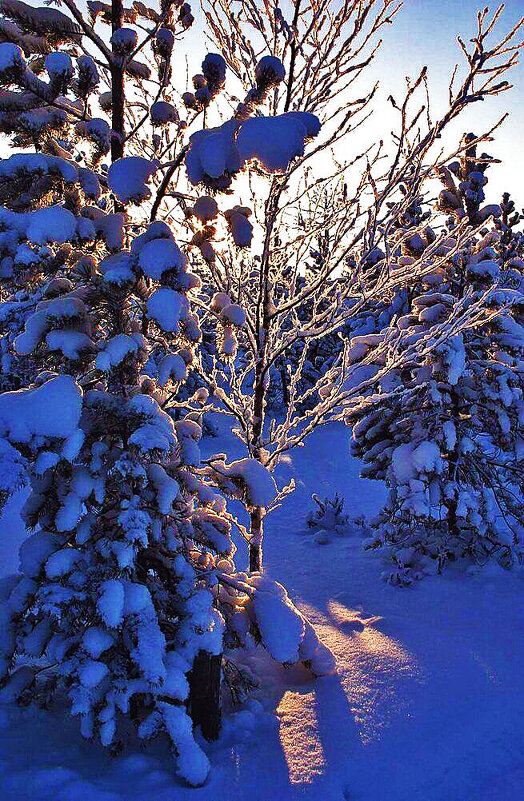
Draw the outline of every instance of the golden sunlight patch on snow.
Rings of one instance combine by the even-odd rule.
[[[318,634],[334,654],[337,665],[337,676],[348,701],[348,705],[361,742],[367,744],[380,738],[383,731],[397,715],[409,716],[411,703],[411,682],[420,682],[420,673],[415,658],[396,640],[373,627],[383,618],[377,616],[365,618],[359,610],[351,610],[333,599],[328,604],[329,618],[317,610],[301,605],[301,609],[314,624]]]
[[[324,772],[325,766],[325,759],[322,744],[319,739],[313,692],[297,692],[287,691],[282,698],[277,709],[279,717],[280,739],[289,772],[289,779],[292,784],[306,784],[312,782],[315,777]]]

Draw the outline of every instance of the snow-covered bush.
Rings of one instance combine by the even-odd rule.
[[[312,497],[318,508],[308,513],[306,520],[307,526],[315,532],[315,541],[320,544],[325,544],[331,541],[331,536],[341,536],[347,534],[350,525],[349,516],[343,511],[344,505],[344,499],[335,494],[333,498],[326,497],[322,500],[314,493]]]

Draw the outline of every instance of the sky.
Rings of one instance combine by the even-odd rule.
[[[463,58],[456,37],[459,33],[467,43],[476,30],[476,10],[482,6],[481,0],[404,0],[404,6],[392,25],[383,29],[383,46],[365,79],[372,85],[377,79],[381,85],[377,98],[377,104],[372,123],[362,133],[375,139],[388,139],[393,119],[391,109],[386,100],[389,94],[401,98],[405,86],[404,79],[407,75],[416,76],[424,64],[428,67],[429,85],[433,108],[433,118],[446,107],[449,80],[455,64]],[[490,171],[488,201],[496,203],[504,189],[514,193],[518,206],[524,203],[524,53],[520,64],[510,75],[514,88],[509,92],[470,107],[450,129],[449,141],[457,142],[465,131],[472,131],[477,134],[488,130],[507,110],[512,113],[496,135],[496,141],[485,148],[491,155],[501,159],[503,163]],[[187,37],[185,44],[190,50],[190,61],[195,57],[196,69],[205,52],[214,48],[203,38],[199,16],[199,0],[193,0],[192,5],[198,21]],[[499,30],[504,32],[524,14],[524,0],[507,0],[503,17],[499,24]],[[32,6],[42,5],[42,0],[28,0]],[[182,70],[174,70],[181,78],[185,76],[185,64]],[[6,149],[5,142],[1,142],[0,148],[3,153]],[[79,0],[79,7],[85,8],[85,0]],[[494,12],[498,2],[489,7]],[[283,9],[290,0],[283,0]],[[359,135],[353,143],[358,146]]]
[[[456,38],[459,33],[466,43],[474,35],[476,27],[476,10],[483,7],[481,0],[405,0],[403,9],[385,35],[383,47],[373,69],[382,84],[382,97],[400,88],[405,75],[416,75],[422,66],[428,65],[430,93],[436,113],[446,103],[449,80],[455,64],[463,58]],[[515,88],[497,98],[490,98],[469,108],[456,124],[453,132],[459,135],[467,130],[477,134],[490,128],[507,110],[510,116],[496,134],[496,141],[486,146],[486,152],[504,162],[490,171],[489,189],[496,196],[488,199],[496,201],[503,190],[514,192],[518,204],[523,205],[524,161],[524,52],[520,63],[509,76]],[[505,33],[524,13],[524,0],[507,0],[504,13],[498,29]],[[494,3],[488,7],[494,11],[499,3]]]
[[[378,80],[380,84],[373,119],[350,140],[349,146],[355,150],[361,145],[381,139],[389,140],[389,134],[396,119],[387,100],[389,93],[400,99],[405,91],[405,76],[416,77],[425,64],[428,68],[428,75],[433,120],[447,108],[449,82],[456,63],[464,64],[464,57],[456,39],[459,34],[467,44],[476,31],[476,14],[478,9],[485,7],[481,0],[404,0],[403,8],[392,24],[382,29],[383,45],[365,77],[366,85],[370,87]],[[520,63],[508,77],[515,88],[497,97],[470,106],[448,130],[442,141],[447,147],[459,142],[463,133],[470,131],[478,135],[488,130],[509,110],[510,116],[496,133],[496,140],[480,149],[503,161],[489,170],[489,184],[486,190],[487,202],[499,202],[503,191],[510,191],[519,205],[524,207],[524,51]],[[507,0],[504,12],[495,31],[500,39],[524,14],[524,0]],[[189,34],[187,45],[198,50],[197,65],[206,47],[198,22]],[[281,0],[284,16],[289,17],[290,0]],[[199,0],[193,0],[192,5],[198,19]],[[493,13],[500,3],[496,0],[489,7]],[[358,97],[361,93],[360,86],[354,89]]]
[[[481,0],[404,0],[403,8],[390,25],[382,29],[383,46],[365,76],[365,86],[371,87],[376,81],[380,82],[373,118],[349,140],[350,157],[372,141],[390,141],[389,133],[397,118],[387,100],[390,94],[400,100],[405,90],[405,76],[416,77],[423,66],[427,66],[433,120],[447,109],[449,82],[456,64],[464,64],[465,60],[457,40],[459,34],[467,45],[476,32],[476,11],[486,6]],[[510,191],[521,208],[524,203],[524,50],[519,64],[508,77],[514,88],[500,96],[469,106],[455,123],[450,124],[442,142],[450,150],[457,145],[463,134],[470,131],[478,135],[487,131],[509,110],[510,116],[496,133],[495,141],[479,149],[503,162],[490,169],[486,198],[487,202],[495,203],[499,201],[503,191]],[[493,41],[502,37],[524,14],[524,0],[507,0],[504,12],[495,30]],[[190,33],[188,41],[191,49],[205,50],[206,44],[197,23]],[[290,0],[280,0],[286,18],[290,16]],[[193,0],[192,5],[198,19],[199,0]],[[496,0],[488,7],[493,13],[500,3]],[[355,96],[362,96],[361,85],[355,88]],[[520,38],[524,40],[524,28]]]

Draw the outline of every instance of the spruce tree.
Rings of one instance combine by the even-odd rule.
[[[396,583],[406,583],[457,558],[468,557],[480,563],[494,557],[506,568],[522,559],[523,515],[518,498],[522,490],[523,461],[524,377],[521,360],[524,353],[522,235],[513,229],[520,221],[509,205],[505,195],[506,213],[498,204],[483,206],[486,171],[492,161],[486,154],[477,156],[473,135],[467,136],[462,158],[440,172],[445,185],[438,200],[438,211],[447,211],[448,242],[438,256],[438,267],[432,271],[430,258],[419,281],[415,272],[409,294],[409,307],[376,335],[357,337],[350,343],[357,361],[365,356],[373,364],[373,348],[386,341],[391,341],[389,358],[393,361],[401,350],[411,354],[409,361],[394,371],[370,393],[369,403],[349,412],[346,419],[353,427],[353,452],[365,461],[361,476],[385,480],[391,490],[386,506],[375,522],[377,537],[368,541],[367,547],[389,546],[394,566],[387,576]],[[471,235],[463,246],[457,249],[453,232],[461,221],[470,224]],[[452,333],[459,315],[473,315],[461,332]],[[422,256],[434,235],[422,239],[417,233]],[[429,343],[423,354],[416,351],[416,343]]]
[[[282,587],[266,577],[242,573],[235,567],[230,515],[216,479],[200,462],[201,413],[206,397],[197,389],[191,397],[193,412],[185,415],[176,396],[199,349],[201,329],[192,304],[198,281],[172,227],[158,218],[174,172],[186,162],[191,179],[196,169],[216,189],[227,188],[241,165],[234,163],[224,178],[206,172],[227,146],[227,133],[196,129],[188,146],[180,141],[224,87],[225,61],[209,53],[178,110],[171,100],[173,42],[194,22],[188,4],[165,2],[158,11],[141,3],[88,3],[90,19],[86,22],[73,1],[63,3],[68,12],[3,0],[0,48],[1,125],[15,148],[31,149],[0,161],[0,239],[2,358],[7,380],[0,397],[1,501],[26,481],[31,489],[22,514],[29,534],[20,551],[20,574],[5,586],[0,650],[4,695],[23,701],[66,694],[84,735],[115,749],[125,740],[130,722],[144,740],[166,732],[174,748],[178,774],[193,786],[204,783],[209,761],[192,733],[197,724],[206,738],[216,738],[220,724],[221,661],[224,646],[261,642],[277,661],[306,661],[317,673],[333,670],[332,658]],[[275,492],[273,479],[257,461],[246,459],[227,465],[227,494],[270,502]],[[221,306],[225,340],[234,340],[234,330],[243,324],[240,306]],[[271,87],[276,67],[272,60],[261,65],[252,104]],[[207,197],[196,199],[194,216],[213,220],[217,202]],[[209,254],[213,232],[209,225],[200,241],[191,243]],[[234,208],[228,218],[235,231],[245,218],[243,210]]]

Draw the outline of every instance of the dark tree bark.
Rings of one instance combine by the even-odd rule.
[[[263,532],[263,513],[261,507],[257,507],[251,512],[250,519],[250,532],[249,555],[249,568],[250,572],[262,572],[262,554]]]
[[[188,676],[189,684],[188,712],[195,726],[200,725],[202,734],[206,740],[212,741],[218,738],[221,726],[221,703],[220,696],[222,655],[212,655],[205,651],[199,651],[194,661],[193,667]]]
[[[122,157],[124,153],[125,115],[124,66],[122,57],[117,55],[113,46],[113,58],[111,66],[112,119],[111,158],[112,162]],[[123,19],[123,0],[112,0],[112,31],[114,32],[122,27]]]
[[[460,411],[460,400],[455,392],[452,388],[451,394],[453,422],[455,423],[457,430],[457,440],[453,449],[449,455],[449,467],[450,477],[455,481],[458,468],[460,456],[460,444],[458,430],[458,426]],[[454,497],[446,502],[448,531],[454,537],[459,537],[460,531],[458,523],[457,508],[457,499]]]

